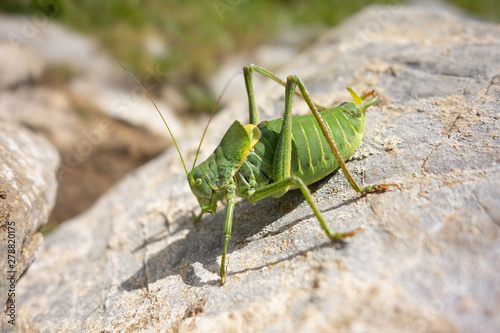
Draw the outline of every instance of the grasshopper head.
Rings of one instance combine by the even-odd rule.
[[[188,181],[192,192],[195,196],[199,203],[203,213],[215,213],[217,208],[217,192],[211,188],[206,180],[205,176],[200,168],[196,166],[193,171],[188,174]]]

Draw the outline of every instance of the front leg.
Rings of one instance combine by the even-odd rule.
[[[232,224],[235,204],[236,198],[236,188],[235,183],[233,179],[231,179],[230,183],[225,186],[225,197],[227,201],[226,216],[224,229],[223,242],[223,252],[221,262],[220,272],[221,284],[224,285],[226,281],[226,261],[228,245],[231,238]]]

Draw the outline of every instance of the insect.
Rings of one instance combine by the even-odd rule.
[[[243,125],[238,119],[230,126],[216,149],[205,161],[196,166],[196,162],[202,142],[215,110],[215,106],[198,147],[192,170],[188,172],[179,149],[167,124],[148,92],[143,88],[157,110],[171,135],[182,162],[191,190],[197,199],[201,208],[201,214],[195,218],[199,220],[204,213],[216,213],[217,201],[226,198],[227,206],[223,238],[223,250],[220,269],[220,283],[226,284],[226,265],[228,244],[230,240],[236,195],[254,202],[267,197],[280,197],[291,189],[300,189],[324,231],[331,240],[338,241],[354,235],[358,229],[342,233],[333,231],[328,225],[317,206],[307,186],[325,177],[340,167],[348,181],[355,191],[363,195],[370,193],[383,192],[393,187],[399,187],[395,184],[376,184],[361,188],[352,177],[347,169],[344,161],[350,157],[361,142],[365,131],[365,110],[377,101],[374,90],[359,97],[351,88],[346,87],[354,100],[329,109],[315,104],[298,76],[290,75],[285,82],[265,68],[251,64],[244,67],[243,71],[249,103],[249,124]],[[285,105],[283,118],[260,122],[254,96],[253,81],[254,72],[260,73],[285,87]],[[292,103],[295,94],[302,98],[307,104],[312,114],[292,117]],[[229,83],[229,81],[216,104],[217,105]]]

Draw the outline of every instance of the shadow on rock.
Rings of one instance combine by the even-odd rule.
[[[149,284],[172,275],[179,275],[186,284],[197,287],[207,284],[219,285],[219,279],[203,283],[195,271],[194,263],[200,263],[206,270],[211,271],[218,275],[220,268],[220,256],[222,252],[223,232],[226,209],[219,209],[217,213],[212,215],[204,215],[201,221],[195,224],[191,215],[186,214],[173,224],[183,226],[180,229],[163,235],[156,235],[148,240],[144,245],[136,249],[136,251],[144,251],[149,244],[168,238],[177,238],[176,235],[187,231],[187,235],[182,237],[167,246],[162,250],[148,257],[144,266],[132,276],[121,284],[121,288],[128,291],[143,288]],[[294,210],[305,200],[299,190],[293,190],[279,199],[267,198],[253,204],[246,200],[242,200],[236,204],[231,239],[228,251],[229,255],[233,250],[240,250],[254,240],[276,235],[286,230],[303,220],[314,217],[312,210],[299,218],[287,218],[287,214]],[[332,246],[339,248],[344,246],[343,242],[334,243],[327,241],[319,247]],[[282,260],[288,260],[317,248],[319,246],[314,246],[309,249],[292,255]],[[352,203],[359,198],[355,198],[342,203],[334,207],[330,207],[327,211]],[[330,177],[311,186],[313,192],[318,188],[326,183]],[[228,276],[240,273],[231,271],[229,266]],[[279,223],[269,227],[273,223],[280,219]],[[270,262],[266,265],[272,265],[276,262]],[[262,269],[264,265],[255,269]]]

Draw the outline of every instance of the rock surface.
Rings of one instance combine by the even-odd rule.
[[[0,249],[1,257],[0,286],[0,302],[4,307],[9,297],[15,301],[13,309],[19,309],[18,298],[16,294],[16,282],[32,262],[42,242],[42,236],[39,230],[47,221],[50,212],[54,205],[57,186],[56,173],[60,157],[54,147],[41,137],[33,134],[25,129],[0,118]],[[11,325],[6,322],[14,318],[10,316],[10,307],[6,313],[2,313],[0,324],[2,331]]]
[[[22,62],[26,72],[34,71],[42,58],[51,65],[60,66],[68,66],[70,70],[79,74],[72,77],[69,87],[74,94],[91,101],[99,108],[112,117],[147,128],[168,140],[171,138],[164,134],[164,127],[157,120],[157,115],[150,111],[150,101],[146,98],[137,95],[136,89],[123,86],[123,82],[130,78],[128,74],[119,66],[118,61],[110,59],[91,39],[80,34],[76,33],[50,21],[42,11],[27,17],[8,16],[0,13],[0,51],[4,51],[3,64],[18,71],[20,67],[14,66]],[[181,124],[169,105],[161,101],[157,101],[164,113],[166,118],[172,123],[172,127],[180,128]],[[159,82],[153,81],[150,76],[139,79],[149,82],[148,88],[152,90],[159,86]],[[152,68],[147,70],[159,76],[157,69]],[[7,74],[7,78],[0,78],[0,86],[9,79]],[[24,60],[34,53],[35,59]],[[27,47],[33,52],[25,52]]]
[[[135,113],[136,117],[141,114],[140,106],[147,107],[147,114],[154,119],[156,128],[160,126],[157,115],[151,107],[150,101],[140,97],[123,84],[124,77],[132,80],[116,61],[110,61],[89,39],[42,19],[36,14],[30,17],[7,16],[0,13],[0,111],[0,117],[28,128],[44,136],[57,148],[61,157],[61,164],[57,175],[58,189],[56,204],[49,218],[49,228],[78,214],[92,205],[96,198],[127,173],[161,153],[168,146],[163,127],[161,136],[146,129],[109,116],[117,107],[122,114]],[[81,87],[91,87],[99,92],[90,91]],[[112,95],[116,98],[111,100],[103,97]],[[116,72],[121,74],[119,83]],[[105,105],[104,111],[97,106]]]
[[[218,278],[224,215],[224,207],[195,226],[190,213],[196,206],[174,149],[130,175],[98,201],[92,209],[65,224],[48,237],[39,257],[19,284],[19,329],[23,331],[60,332],[143,331],[183,331],[206,332],[235,331],[359,332],[376,331],[392,332],[457,331],[494,332],[500,327],[500,285],[498,275],[500,264],[500,168],[499,164],[500,27],[474,20],[446,8],[381,6],[367,8],[324,37],[310,50],[297,57],[281,75],[299,74],[318,104],[347,101],[346,84],[358,92],[375,88],[381,99],[367,114],[367,130],[364,142],[347,165],[357,179],[367,184],[378,182],[397,182],[402,190],[358,198],[339,171],[311,187],[328,222],[338,231],[364,228],[340,247],[328,241],[300,193],[294,191],[277,200],[267,198],[253,205],[244,200],[237,203],[230,250],[228,283],[221,288]],[[270,82],[256,89],[262,119],[274,119],[282,114],[284,89]],[[213,122],[202,154],[209,154],[233,119],[247,120],[246,100],[239,107],[220,112]],[[186,159],[191,161],[197,139],[180,143]],[[295,114],[308,112],[299,101]]]

